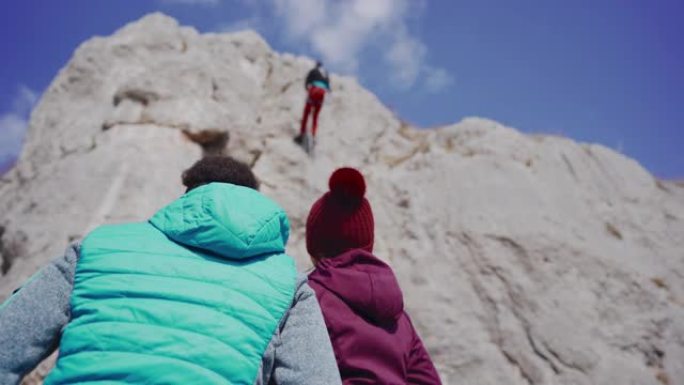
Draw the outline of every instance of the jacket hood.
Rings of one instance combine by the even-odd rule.
[[[263,254],[283,253],[289,234],[289,222],[283,209],[274,202],[257,191],[249,188],[225,183],[212,183],[192,190],[157,212],[149,221],[154,226],[175,242],[188,246],[212,252],[228,259],[244,259]]]
[[[391,324],[397,321],[403,312],[403,295],[393,272],[388,265],[371,254],[361,249],[356,249],[344,253],[336,257],[321,260],[309,276],[309,280],[314,281],[339,297],[358,314],[376,324],[383,325]]]

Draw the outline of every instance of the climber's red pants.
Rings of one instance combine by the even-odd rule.
[[[311,86],[308,91],[308,96],[306,104],[304,108],[302,119],[301,121],[300,134],[305,135],[308,118],[313,108],[313,115],[312,136],[316,137],[317,125],[318,116],[322,107],[326,91],[322,88],[313,86]]]

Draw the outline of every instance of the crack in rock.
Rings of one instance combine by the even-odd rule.
[[[249,167],[253,169],[256,165],[256,164],[259,160],[263,154],[263,151],[255,149],[255,150],[250,151],[250,155],[251,153],[253,156],[253,157],[249,163]]]
[[[116,93],[113,99],[113,104],[116,108],[123,100],[127,99],[143,105],[143,106],[147,106],[151,103],[160,99],[160,96],[156,93],[151,91],[139,89],[128,89]]]
[[[280,92],[282,94],[288,91],[288,90],[293,84],[293,82],[287,82],[286,84],[281,87]]]
[[[574,370],[579,372],[583,374],[587,374],[584,368],[578,365],[566,361],[554,350],[547,344],[543,343],[544,347],[555,360],[559,364],[568,369]]]
[[[486,266],[502,284],[505,289],[508,298],[510,302],[509,309],[520,325],[525,334],[526,339],[532,352],[544,362],[556,375],[560,373],[559,369],[553,361],[551,360],[540,350],[532,336],[531,327],[529,322],[520,312],[519,308],[524,307],[525,306],[516,295],[515,292],[507,278],[501,273],[501,269],[495,266]]]
[[[181,131],[187,138],[201,147],[203,151],[203,156],[218,155],[224,154],[229,138],[229,132],[213,129],[209,129],[197,131],[190,131],[185,129]]]
[[[69,149],[60,144],[59,149],[60,147],[60,159],[64,159],[75,154],[85,154],[89,153],[93,151],[97,148],[97,145],[95,137],[91,137],[91,144],[86,147],[76,147],[72,149]]]
[[[517,357],[507,350],[504,344],[502,332],[500,326],[500,312],[496,301],[477,277],[479,275],[491,275],[493,272],[490,266],[483,265],[477,258],[481,251],[475,241],[466,233],[455,234],[460,242],[467,248],[472,264],[479,271],[474,271],[471,267],[464,265],[464,269],[468,274],[468,278],[475,294],[480,299],[487,314],[485,320],[483,320],[492,342],[497,348],[500,353],[522,377],[528,385],[535,385],[536,382],[532,375],[521,363]]]
[[[563,160],[566,166],[573,177],[573,179],[578,182],[579,182],[579,179],[577,174],[575,170],[567,156],[563,153],[564,154],[561,154]]]
[[[554,375],[561,375],[564,369],[571,369],[586,374],[585,370],[581,367],[563,360],[559,354],[548,347],[546,343],[539,344],[534,337],[531,324],[520,311],[529,306],[511,283],[501,268],[482,258],[483,251],[479,245],[466,233],[457,234],[458,239],[468,250],[473,265],[479,270],[475,272],[470,268],[463,269],[468,273],[470,282],[475,293],[482,302],[488,314],[486,322],[492,341],[510,364],[518,370],[523,378],[528,384],[532,385],[544,382],[541,373],[536,371],[533,366],[525,365],[520,358],[506,348],[500,326],[500,306],[504,305],[516,320],[524,334],[530,352],[548,367]],[[488,289],[477,277],[477,275],[495,277],[504,289],[507,301],[500,304],[489,293]],[[520,260],[529,260],[529,256],[526,250],[511,238],[489,235],[485,235],[486,238],[498,241],[513,253]]]
[[[507,236],[490,234],[486,234],[485,237],[496,241],[500,243],[504,248],[511,250],[516,258],[522,265],[525,269],[525,272],[529,274],[534,271],[534,266],[532,258],[526,249],[519,243]]]

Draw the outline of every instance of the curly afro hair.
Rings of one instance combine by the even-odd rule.
[[[214,182],[228,183],[242,186],[258,190],[259,186],[258,182],[251,170],[247,165],[231,157],[214,155],[205,157],[198,161],[191,167],[183,172],[182,177],[182,184],[187,187],[186,192],[190,191],[195,188]]]

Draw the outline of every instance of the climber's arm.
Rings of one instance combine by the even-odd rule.
[[[413,325],[411,324],[413,337],[411,350],[409,355],[407,371],[407,383],[413,385],[440,385],[441,381],[431,359]]]
[[[72,290],[74,274],[80,246],[75,244],[67,249],[65,255],[55,260],[31,277],[28,281],[0,306],[0,377],[0,384],[19,384],[25,374],[36,367],[40,362],[57,348],[63,327],[67,324],[70,318],[70,310],[69,301]]]

